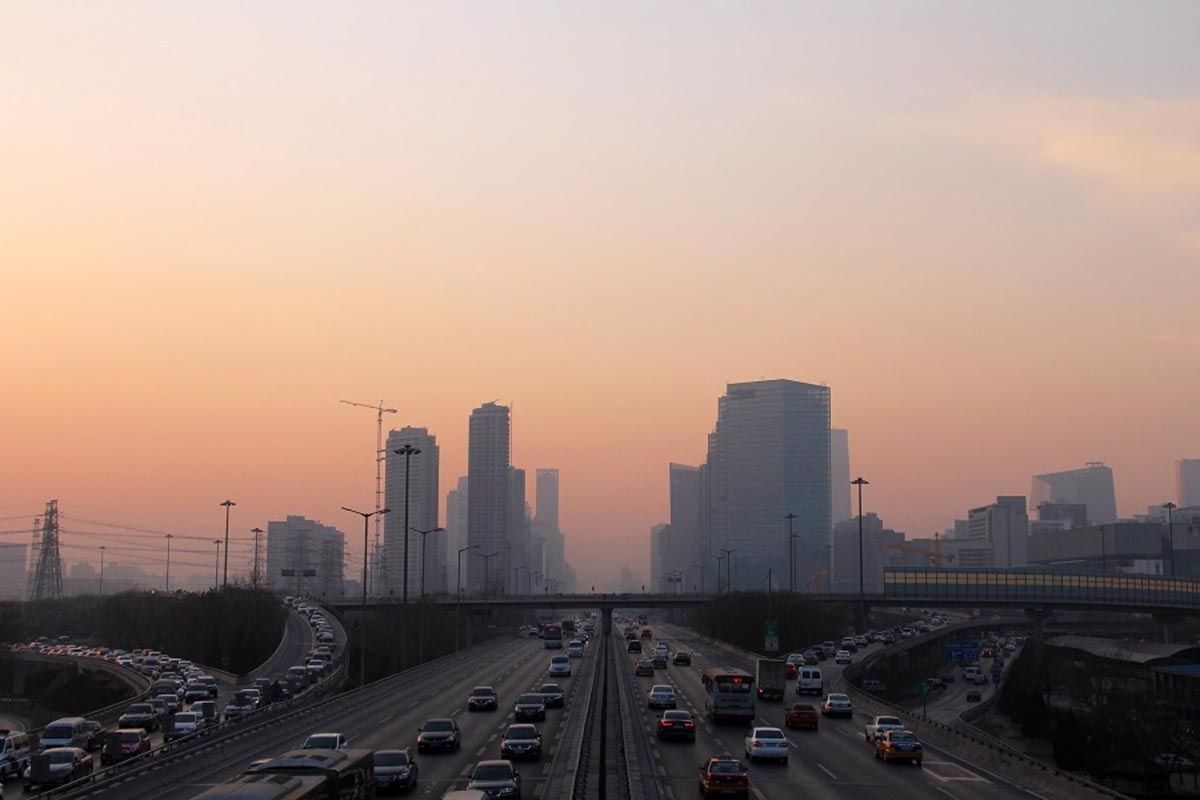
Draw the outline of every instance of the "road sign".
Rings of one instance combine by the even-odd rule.
[[[777,620],[766,620],[764,628],[764,651],[768,653],[776,653],[780,650],[779,635],[779,624]]]

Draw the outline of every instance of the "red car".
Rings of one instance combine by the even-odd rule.
[[[707,760],[700,768],[699,783],[699,793],[703,798],[718,797],[736,797],[742,800],[749,800],[750,790],[747,768],[737,759],[713,757]]]
[[[105,765],[112,764],[150,751],[151,745],[148,735],[143,728],[122,728],[106,733],[101,752],[101,763]]]
[[[814,731],[818,730],[819,716],[817,709],[811,704],[797,703],[790,706],[786,713],[785,720],[787,728],[806,728]]]

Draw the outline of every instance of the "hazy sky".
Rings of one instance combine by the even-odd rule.
[[[0,516],[26,518],[53,496],[76,515],[199,534],[220,532],[224,497],[233,497],[235,533],[294,512],[359,531],[339,506],[372,504],[374,417],[337,399],[384,400],[402,411],[390,422],[428,426],[440,440],[443,492],[465,470],[467,413],[486,399],[515,403],[515,464],[560,467],[569,553],[585,584],[610,579],[624,562],[646,572],[648,526],[667,517],[667,462],[700,462],[725,382],[767,376],[830,384],[836,425],[851,429],[852,470],[869,478],[868,507],[911,536],[925,536],[999,493],[1028,493],[1030,474],[1104,459],[1116,472],[1119,510],[1126,515],[1172,496],[1172,460],[1200,451],[1200,2],[458,3],[60,3],[38,0],[0,5],[0,341],[3,390]]]

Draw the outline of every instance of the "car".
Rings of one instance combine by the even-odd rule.
[[[640,640],[632,639],[627,641],[627,652],[632,653],[642,653],[642,648]]]
[[[164,733],[164,741],[169,742],[198,732],[205,726],[206,722],[202,714],[193,711],[176,713],[171,720],[170,726]]]
[[[692,657],[690,651],[684,650],[677,650],[672,659],[672,663],[677,666],[684,665],[691,666]]]
[[[165,708],[164,714],[172,714],[179,710],[181,705],[179,697],[172,693],[158,694],[154,699],[163,701]]]
[[[320,749],[343,750],[348,747],[348,739],[344,734],[337,732],[323,732],[309,735],[301,746],[301,749]]]
[[[843,665],[852,663],[852,659],[850,651],[842,649],[837,651],[835,658],[835,664]]]
[[[640,639],[652,639],[653,637],[651,629],[647,628],[643,628],[640,634]]]
[[[253,710],[248,706],[232,701],[225,706],[224,716],[225,720],[240,720],[249,714]]]
[[[921,768],[923,756],[923,747],[916,735],[911,730],[887,730],[875,743],[874,757],[887,763],[894,761],[907,761]]]
[[[699,786],[699,793],[702,798],[731,797],[749,800],[750,790],[748,771],[744,764],[733,758],[713,757],[708,759],[701,765],[698,782]]]
[[[857,647],[864,648],[869,646],[869,641],[867,636],[863,635],[858,635],[854,637],[854,641]]]
[[[88,745],[92,736],[87,726],[87,721],[81,717],[66,717],[54,721],[44,727],[39,740],[39,748],[44,750],[54,748],[79,748],[88,749]]]
[[[560,684],[554,683],[546,683],[539,686],[538,693],[542,696],[545,708],[561,708],[564,704],[564,692]]]
[[[652,687],[648,693],[647,698],[647,707],[653,709],[672,709],[676,708],[677,701],[674,689],[670,685],[660,684]]]
[[[514,706],[514,719],[518,721],[529,720],[546,720],[546,707],[544,699],[540,693],[526,693],[519,696]]]
[[[843,637],[840,643],[840,649],[853,653],[857,651],[858,646],[853,636]]]
[[[826,697],[822,704],[821,709],[822,715],[831,717],[836,716],[853,717],[853,708],[851,700],[849,696],[843,693],[830,693]]]
[[[667,710],[660,717],[656,729],[656,735],[659,740],[674,739],[682,739],[693,742],[695,741],[695,722],[691,713],[685,710]]]
[[[145,702],[149,704],[153,709],[157,720],[161,720],[167,713],[167,708],[166,701],[157,697],[153,697],[146,700]]]
[[[968,702],[981,702],[981,691],[973,689],[966,692],[965,699]]]
[[[101,750],[101,765],[108,765],[116,763],[150,751],[151,743],[148,734],[144,728],[128,728],[120,727],[115,730],[106,733]]]
[[[193,703],[205,700],[210,698],[210,693],[208,687],[203,685],[191,685],[185,690],[184,702],[189,705]]]
[[[989,659],[994,657],[994,653],[992,649],[988,648],[985,648],[980,651],[979,656],[982,659]]]
[[[24,788],[28,792],[34,789],[40,790],[53,786],[57,786],[90,775],[93,771],[93,757],[80,747],[55,747],[33,754],[23,776],[24,780]]]
[[[87,739],[84,748],[90,751],[99,749],[102,745],[104,736],[103,727],[100,722],[93,720],[85,720],[84,722]]]
[[[789,751],[789,742],[781,729],[772,727],[754,727],[744,740],[744,753],[752,763],[760,759],[776,760],[782,763],[787,763]]]
[[[189,711],[199,714],[204,718],[207,724],[216,724],[219,714],[217,703],[211,700],[204,700],[191,704]]]
[[[795,689],[796,694],[810,694],[821,695],[824,689],[822,668],[805,665],[799,668]]]
[[[418,753],[438,751],[457,751],[461,745],[461,732],[456,722],[451,718],[434,718],[427,720],[418,731]]]
[[[569,658],[582,658],[584,654],[584,644],[582,640],[577,639],[569,642],[567,646],[568,654]]]
[[[865,725],[864,732],[864,738],[868,743],[872,743],[882,736],[882,734],[890,730],[904,730],[904,725],[898,717],[892,716],[875,716]]]
[[[498,698],[495,689],[491,686],[476,686],[471,691],[467,700],[467,708],[468,712],[479,711],[493,711],[498,709]]]
[[[418,785],[418,765],[409,748],[396,749],[376,750],[373,754],[373,759],[376,795],[395,792],[409,792]]]
[[[819,715],[815,706],[807,703],[796,703],[789,706],[785,714],[785,724],[789,729],[803,728],[815,731],[818,729]]]
[[[500,798],[520,800],[521,794],[521,781],[519,773],[510,760],[481,760],[471,772],[467,789],[482,790],[488,798]]]
[[[668,665],[668,659],[666,654],[659,653],[654,655],[651,659],[652,668],[656,670],[666,669]]]
[[[501,738],[500,745],[501,757],[509,759],[526,759],[537,760],[541,758],[542,752],[542,738],[536,727],[530,724],[514,724],[509,726]]]
[[[571,668],[570,661],[568,656],[555,656],[551,658],[548,673],[549,677],[570,677],[571,673]]]
[[[118,719],[118,728],[141,728],[147,731],[154,731],[159,727],[158,716],[155,712],[153,707],[150,703],[141,702],[130,705]]]
[[[643,658],[638,661],[635,667],[635,676],[642,676],[653,677],[654,673],[653,660],[647,658]]]

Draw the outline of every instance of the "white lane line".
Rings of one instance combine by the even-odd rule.
[[[479,748],[476,752],[476,757],[481,757],[484,753],[486,750],[486,746]]]
[[[936,785],[933,787],[954,800],[959,800],[954,794],[950,792],[946,789],[940,786]]]
[[[762,792],[756,787],[751,787],[751,791],[758,800],[766,800],[766,799]]]
[[[833,780],[837,780],[837,776],[828,769],[823,764],[817,763],[818,768],[820,768],[824,772]]]

